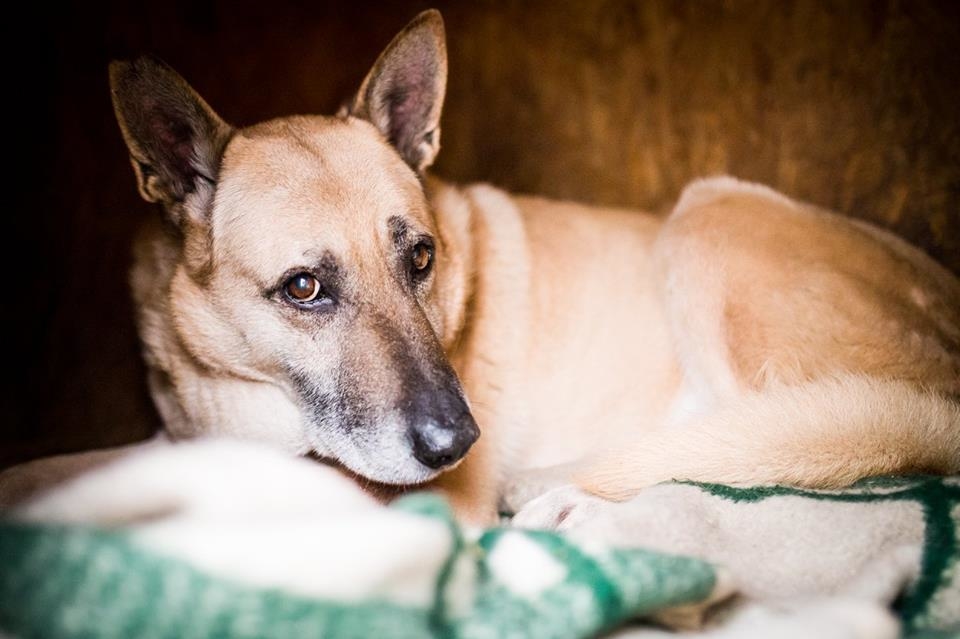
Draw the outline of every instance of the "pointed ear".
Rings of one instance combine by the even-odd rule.
[[[440,131],[439,126],[446,86],[447,64],[445,38],[443,21],[438,10],[429,10],[420,14],[393,40],[379,57],[347,110],[348,114],[368,120],[378,128],[413,169],[420,172],[432,164],[439,150]]]
[[[170,211],[173,205],[181,203],[204,183],[212,186],[216,181],[222,154],[231,133],[231,128],[219,118],[200,96],[174,71],[159,59],[142,57],[134,61],[112,62],[109,68],[111,95],[116,116],[129,151],[141,195],[147,201],[165,203]]]

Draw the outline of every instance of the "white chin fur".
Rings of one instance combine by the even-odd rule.
[[[316,453],[335,460],[354,473],[375,482],[391,485],[411,485],[424,483],[437,477],[446,469],[436,470],[426,467],[414,458],[408,442],[402,436],[386,437],[381,436],[378,440],[355,442],[346,437],[325,437],[320,433],[311,432],[310,439]]]
[[[443,471],[431,469],[419,463],[411,455],[405,460],[399,460],[393,465],[386,463],[371,464],[354,449],[344,454],[334,456],[336,460],[358,475],[379,483],[391,485],[409,485],[422,484],[435,478]]]

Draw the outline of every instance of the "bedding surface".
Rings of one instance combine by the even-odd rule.
[[[649,637],[671,635],[715,637],[953,637],[960,628],[960,574],[957,568],[960,479],[923,477],[872,480],[845,491],[802,491],[779,487],[740,487],[677,483],[655,486],[627,503],[612,504],[566,489],[543,496],[518,516],[518,524],[533,525],[539,519],[557,530],[533,530],[507,526],[481,530],[458,527],[442,498],[426,493],[411,494],[384,508],[331,469],[251,445],[232,442],[195,442],[146,451],[83,475],[7,513],[0,523],[0,636],[26,638],[121,637],[533,637]],[[559,523],[552,510],[559,504],[570,509]]]

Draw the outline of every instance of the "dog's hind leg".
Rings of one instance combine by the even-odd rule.
[[[661,232],[655,248],[663,299],[685,384],[674,411],[661,426],[635,434],[587,460],[574,475],[578,484],[606,497],[625,498],[644,486],[670,479],[763,483],[779,482],[809,486],[840,486],[874,474],[922,471],[943,473],[960,471],[960,289],[958,281],[918,251],[887,234],[792,201],[765,188],[716,179],[689,188]]]
[[[504,512],[518,512],[531,500],[551,490],[572,483],[596,495],[615,500],[628,499],[647,486],[674,479],[737,484],[784,484],[815,488],[845,487],[865,477],[887,474],[917,473],[954,474],[960,472],[960,403],[901,381],[885,381],[863,376],[846,375],[793,386],[784,385],[746,393],[686,423],[670,423],[568,465],[522,473],[513,478],[500,500]]]
[[[730,483],[769,484],[775,483],[824,488],[845,486],[867,476],[911,472],[950,474],[960,472],[960,405],[938,394],[920,390],[907,382],[878,380],[863,376],[842,376],[795,386],[781,386],[745,394],[686,424],[666,426],[644,436],[631,445],[592,458],[575,473],[574,482],[591,492],[612,499],[627,499],[646,486],[673,479]]]

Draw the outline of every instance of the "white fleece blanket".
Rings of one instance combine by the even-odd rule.
[[[575,540],[652,549],[703,559],[723,568],[739,595],[708,612],[705,629],[682,636],[713,637],[815,637],[819,639],[847,637],[960,637],[960,558],[957,551],[960,526],[960,478],[873,478],[847,490],[810,491],[778,486],[746,487],[675,482],[651,487],[625,503],[607,502],[570,487],[557,488],[528,503],[514,519],[514,526],[559,530]],[[634,629],[616,637],[659,637],[665,633],[648,629]]]

